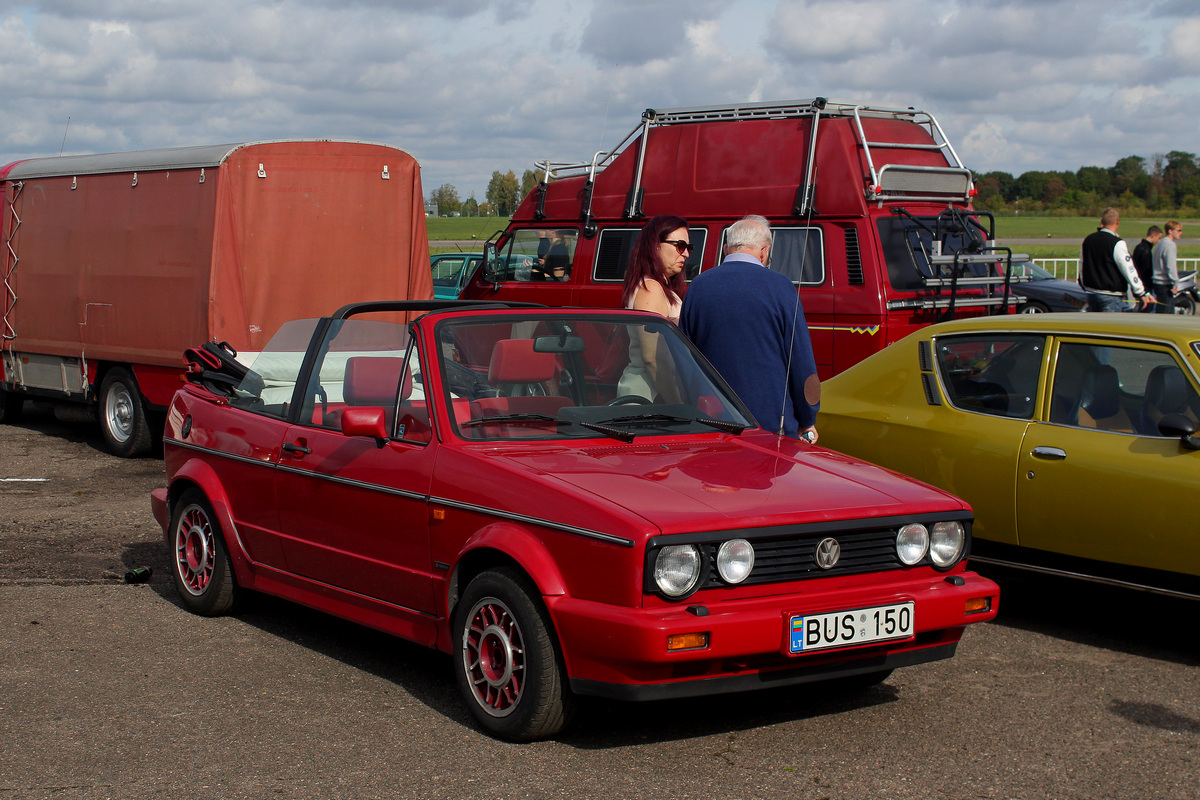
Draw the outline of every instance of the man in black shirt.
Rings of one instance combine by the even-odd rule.
[[[1153,296],[1148,293],[1135,270],[1126,245],[1117,232],[1119,225],[1119,212],[1112,207],[1105,209],[1100,219],[1101,227],[1083,240],[1078,283],[1087,293],[1090,311],[1129,311],[1124,301],[1127,288],[1131,290],[1138,303],[1139,309],[1154,301]]]
[[[1153,284],[1152,273],[1152,252],[1154,245],[1163,237],[1163,231],[1158,225],[1151,225],[1148,229],[1147,234],[1135,248],[1132,254],[1133,264],[1144,287],[1149,287]],[[1148,305],[1142,308],[1142,312],[1151,312],[1155,309]]]

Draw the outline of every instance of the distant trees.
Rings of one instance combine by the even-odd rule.
[[[486,197],[488,202],[495,207],[497,214],[501,216],[510,216],[515,210],[523,198],[520,193],[520,188],[515,173],[511,170],[504,174],[497,170],[493,172],[492,176],[486,191]]]
[[[975,184],[978,193],[975,204],[981,210],[1038,213],[1098,215],[1106,206],[1113,205],[1131,211],[1176,212],[1184,216],[1200,216],[1200,161],[1193,152],[1173,151],[1148,158],[1132,155],[1120,159],[1111,167],[1085,166],[1075,171],[1029,171],[1014,178],[1011,173],[996,171],[976,175]]]
[[[438,207],[438,213],[441,215],[448,215],[460,212],[460,202],[457,190],[452,184],[445,184],[432,191],[429,198],[431,202],[436,203]]]

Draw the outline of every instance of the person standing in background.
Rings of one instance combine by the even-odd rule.
[[[1142,283],[1132,262],[1127,246],[1117,233],[1119,225],[1119,212],[1110,206],[1102,213],[1099,230],[1083,239],[1078,282],[1087,294],[1090,311],[1122,312],[1130,310],[1124,300],[1127,288],[1132,291],[1141,309],[1154,300]]]
[[[1144,287],[1150,287],[1152,283],[1152,252],[1153,248],[1163,236],[1163,230],[1156,225],[1151,225],[1148,229],[1146,235],[1133,250],[1132,257],[1135,268]],[[1154,309],[1147,305],[1140,311],[1153,313]]]
[[[1175,285],[1179,278],[1177,268],[1177,241],[1182,235],[1182,224],[1175,220],[1165,222],[1165,235],[1153,248],[1151,257],[1153,270],[1152,285],[1154,296],[1158,304],[1158,313],[1173,313],[1173,301],[1175,293]]]

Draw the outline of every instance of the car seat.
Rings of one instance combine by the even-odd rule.
[[[555,354],[534,352],[532,339],[506,339],[495,342],[489,366],[488,381],[499,393],[498,397],[484,397],[471,401],[472,419],[515,413],[535,413],[553,416],[562,408],[573,404],[570,398],[549,393],[555,388],[559,367],[559,359]]]
[[[1079,395],[1078,426],[1101,430],[1133,433],[1132,421],[1122,407],[1118,372],[1113,366],[1103,364],[1092,365],[1084,374]]]
[[[1185,376],[1177,366],[1164,364],[1154,367],[1148,375],[1144,400],[1139,417],[1139,434],[1150,436],[1160,436],[1158,424],[1164,414],[1179,413],[1186,413],[1188,409],[1188,384]]]
[[[384,408],[389,432],[393,429],[398,388],[402,388],[400,399],[405,399],[412,392],[412,376],[406,376],[403,387],[399,387],[401,375],[404,371],[404,358],[392,356],[355,356],[347,359],[343,379],[343,400],[347,406],[378,406]],[[340,428],[341,410],[336,409],[325,416],[325,426]]]

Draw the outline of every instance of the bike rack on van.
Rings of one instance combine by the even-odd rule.
[[[545,218],[542,210],[547,184],[554,179],[586,174],[582,212],[586,235],[592,225],[592,189],[596,175],[612,162],[635,137],[640,137],[634,180],[627,195],[623,216],[628,219],[642,217],[644,159],[651,127],[724,121],[813,118],[804,182],[798,189],[792,215],[800,217],[817,212],[811,206],[815,184],[813,167],[820,119],[824,116],[853,118],[855,135],[863,149],[867,165],[865,195],[872,202],[901,199],[910,201],[925,200],[967,203],[974,194],[971,172],[965,167],[932,114],[912,108],[900,109],[832,101],[818,97],[810,100],[646,110],[642,115],[642,121],[610,151],[598,151],[589,162],[538,161],[535,165],[544,174],[539,186],[538,219]],[[863,118],[903,120],[922,126],[928,131],[932,143],[868,141],[863,125]],[[947,161],[946,167],[887,164],[876,166],[872,148],[938,151]]]

